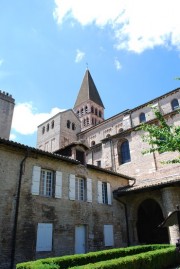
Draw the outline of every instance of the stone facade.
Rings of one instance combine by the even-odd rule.
[[[152,107],[155,107],[161,111],[169,124],[180,125],[180,116],[177,112],[180,102],[180,88],[172,91],[133,109],[124,111],[104,121],[104,107],[90,74],[87,70],[74,109],[61,112],[42,124],[38,128],[37,149],[30,148],[0,138],[0,180],[1,184],[0,193],[1,200],[0,209],[0,232],[2,236],[0,243],[0,269],[9,268],[13,269],[14,263],[45,257],[58,256],[66,254],[81,253],[109,248],[149,243],[170,243],[175,244],[178,237],[180,237],[177,225],[164,229],[158,228],[159,224],[175,210],[180,200],[180,164],[163,165],[162,162],[175,157],[178,153],[156,153],[142,155],[142,151],[149,146],[142,141],[142,131],[136,130],[141,122],[155,123]],[[98,116],[92,106],[102,111]],[[97,123],[91,121],[97,116],[101,118]],[[83,116],[77,112],[83,108]],[[123,151],[125,146],[125,156]]]
[[[5,92],[0,90],[0,137],[5,139],[9,139],[11,127],[13,114],[15,102],[14,104],[14,100],[15,101],[12,97],[12,96]]]
[[[81,129],[80,121],[79,120],[74,113],[73,110],[70,109],[65,111],[57,113],[56,115],[45,122],[38,126],[37,139],[37,148],[41,149],[46,151],[53,152],[71,143],[72,142],[77,140],[77,133],[79,133]]]
[[[87,162],[96,165],[99,160],[101,160],[101,166],[108,169],[134,177],[138,180],[149,178],[160,177],[163,173],[167,176],[172,174],[172,168],[174,173],[179,172],[179,165],[170,165],[166,166],[162,165],[162,161],[165,161],[177,155],[176,153],[166,153],[160,154],[158,153],[142,155],[142,151],[148,148],[148,145],[143,142],[142,139],[143,131],[136,131],[140,123],[139,116],[143,111],[146,117],[146,122],[152,122],[154,119],[154,115],[151,106],[158,106],[159,108],[166,117],[169,124],[180,125],[180,115],[173,110],[171,104],[172,100],[178,100],[180,104],[180,88],[165,95],[155,99],[134,109],[126,111],[116,115],[93,128],[80,133],[78,137],[89,145],[90,149],[87,158]],[[126,140],[129,142],[129,146],[131,159],[127,162],[122,164],[120,160],[120,144]],[[97,146],[99,150],[97,155]],[[92,140],[94,145],[92,147]]]
[[[92,251],[115,247],[126,246],[126,228],[124,220],[124,211],[122,206],[117,200],[113,199],[112,192],[120,186],[126,186],[131,178],[90,165],[83,165],[78,161],[56,154],[49,153],[4,140],[0,140],[0,180],[1,184],[0,193],[1,200],[0,207],[0,231],[1,235],[0,246],[0,268],[10,268],[11,256],[14,260],[14,263],[45,257],[65,255],[79,252],[76,244],[79,239],[76,231],[79,227],[84,229],[84,252]],[[49,244],[45,241],[45,248],[39,240],[44,240],[38,234],[38,230],[41,226],[45,228],[50,227],[52,234],[50,239],[46,238]],[[38,183],[38,172],[47,171],[53,174],[52,186],[42,185],[42,173]],[[75,178],[84,180],[84,195],[81,191],[82,189],[75,185]],[[107,200],[103,200],[102,183],[108,188],[104,191]],[[109,237],[106,233],[105,229],[110,229],[110,243]],[[45,183],[50,184],[47,178]],[[78,197],[78,191],[82,193]],[[99,190],[99,183],[102,189]],[[46,237],[46,233],[42,236]]]

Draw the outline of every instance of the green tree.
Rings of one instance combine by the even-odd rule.
[[[162,114],[159,110],[155,109],[154,108],[154,112],[156,117],[156,121],[157,123],[150,124],[146,123],[141,124],[141,125],[138,129],[138,130],[142,130],[146,132],[142,137],[143,141],[148,143],[150,148],[142,152],[143,154],[147,153],[156,152],[156,151],[160,153],[167,152],[179,152],[180,154],[180,126],[168,125],[167,122]],[[178,156],[178,157],[168,161],[165,163],[180,163],[180,156]]]

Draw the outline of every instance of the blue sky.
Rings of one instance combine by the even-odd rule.
[[[180,86],[180,82],[174,79],[180,75],[180,21],[179,16],[180,4],[179,0],[154,0],[150,1],[144,0],[51,0],[0,0],[0,89],[11,94],[15,99],[16,104],[14,114],[11,135],[11,139],[20,143],[35,147],[37,126],[62,109],[73,108],[87,65],[93,78],[100,95],[105,106],[105,118],[110,117],[128,108],[133,108]]]

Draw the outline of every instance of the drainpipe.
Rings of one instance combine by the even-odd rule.
[[[26,160],[28,156],[28,151],[25,156],[21,162],[20,164],[19,177],[18,183],[18,187],[16,195],[16,199],[15,210],[14,222],[12,234],[12,241],[11,256],[11,260],[10,269],[14,269],[15,251],[16,245],[17,227],[18,217],[19,209],[20,195],[21,191],[21,187],[23,172],[24,165]]]
[[[127,214],[127,205],[123,202],[119,200],[118,200],[124,207],[125,216],[126,224],[126,230],[127,242],[127,246],[130,246],[129,231],[128,217]]]
[[[124,206],[125,217],[126,223],[126,230],[127,242],[127,246],[130,246],[130,242],[129,231],[129,225],[128,220],[127,207],[126,203],[122,201],[117,198],[117,191],[115,191],[114,193],[113,191],[114,197],[114,198]],[[133,184],[124,186],[124,187],[118,189],[122,189],[122,190],[126,188],[131,187],[136,183],[136,179],[134,177],[133,180],[134,181]]]

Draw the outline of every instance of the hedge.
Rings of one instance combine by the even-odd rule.
[[[141,269],[139,268],[146,269],[159,269],[170,268],[170,266],[174,266],[178,264],[180,262],[180,258],[177,257],[177,253],[176,252],[175,247],[169,247],[171,248],[155,250],[126,257],[122,257],[120,258],[107,261],[103,261],[95,263],[90,263],[86,265],[70,267],[69,269],[137,269]]]
[[[137,254],[164,248],[168,248],[171,246],[166,244],[162,245],[145,245],[130,247],[114,249],[95,252],[91,252],[86,254],[71,255],[59,257],[42,259],[35,261],[17,264],[16,268],[19,269],[54,269],[61,268],[66,269],[75,266],[79,266],[89,264],[89,263],[94,264],[94,263],[106,261],[116,259],[127,256],[133,255],[137,255]],[[174,246],[173,249],[175,248]]]

